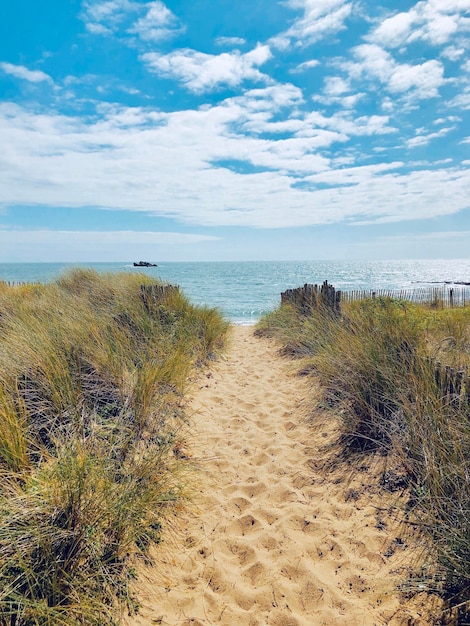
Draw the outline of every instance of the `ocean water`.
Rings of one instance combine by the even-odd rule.
[[[470,259],[447,260],[346,261],[233,262],[161,263],[152,268],[134,268],[130,262],[69,264],[65,263],[46,263],[0,264],[0,280],[19,282],[51,282],[71,267],[89,267],[101,272],[141,272],[169,283],[179,285],[192,302],[219,308],[226,317],[236,323],[253,324],[264,314],[275,308],[280,302],[280,293],[286,289],[298,287],[306,283],[321,283],[326,280],[338,289],[346,290],[363,289],[398,289],[429,286],[434,283],[455,282],[470,282]]]

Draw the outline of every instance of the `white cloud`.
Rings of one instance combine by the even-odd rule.
[[[0,104],[0,132],[4,140],[0,173],[0,206],[37,205],[68,207],[88,206],[145,212],[206,226],[242,226],[277,228],[366,219],[388,221],[424,218],[454,213],[468,206],[469,172],[456,167],[402,171],[402,163],[377,163],[372,166],[344,168],[338,165],[349,152],[336,149],[334,167],[329,154],[332,146],[346,145],[350,137],[374,136],[393,131],[383,116],[355,117],[338,114],[328,117],[315,112],[293,118],[289,116],[302,94],[295,86],[275,85],[264,89],[250,90],[247,94],[201,110],[166,113],[140,108],[103,107],[101,120],[81,119],[57,115],[37,115],[16,105]],[[252,134],[256,131],[269,132],[270,123],[274,132],[281,121],[288,137],[262,138]],[[249,135],[249,124],[260,124]]]
[[[438,88],[444,84],[444,72],[442,64],[438,61],[434,60],[430,60],[414,66],[406,64],[396,65],[388,83],[389,92],[396,93],[408,92],[411,88],[421,98],[428,98],[438,96]]]
[[[459,32],[468,31],[469,23],[467,15],[470,8],[468,0],[421,0],[407,12],[401,12],[386,18],[376,27],[368,37],[369,41],[379,44],[384,47],[396,47],[405,46],[420,40],[425,41],[433,45],[444,45]],[[453,54],[449,48],[448,53]]]
[[[86,27],[87,31],[95,35],[108,35],[112,34],[112,30],[101,24],[93,22],[87,22]]]
[[[99,0],[95,1],[91,0],[87,0],[83,3],[85,16],[91,21],[98,22],[108,19],[113,19],[116,15],[129,10],[133,3],[128,0]]]
[[[288,5],[295,12],[276,42],[298,47],[281,56],[269,45],[250,46],[239,37],[221,37],[214,42],[223,48],[181,49],[148,45],[178,31],[181,24],[169,8],[177,5],[156,0],[110,0],[86,3],[83,16],[90,33],[128,37],[132,51],[153,73],[175,79],[171,86],[200,94],[228,86],[238,95],[216,103],[214,96],[162,100],[149,86],[149,74],[127,91],[140,96],[140,103],[157,102],[164,109],[123,106],[77,99],[77,116],[54,114],[43,98],[39,108],[0,104],[0,134],[3,138],[0,159],[0,205],[15,211],[15,206],[92,207],[137,211],[204,226],[286,227],[328,223],[424,219],[468,209],[469,174],[458,161],[468,142],[456,147],[454,164],[441,160],[448,139],[440,141],[460,119],[448,115],[450,106],[470,108],[470,85],[465,86],[470,66],[464,53],[462,2],[439,0],[408,3],[414,8],[383,20],[370,39],[359,39],[368,20],[338,40],[353,11],[356,24],[363,17],[355,0],[289,0]],[[121,82],[92,75],[63,80],[78,97],[85,97],[100,87],[118,99]],[[89,235],[115,244],[164,245],[157,233],[130,235]],[[46,74],[3,63],[1,69],[44,85],[51,80]],[[427,161],[399,162],[405,144],[409,149],[430,146],[417,155]],[[62,109],[67,93],[56,88],[52,103],[56,111],[71,110],[72,102]],[[417,45],[414,59],[408,46],[414,41],[441,45],[430,60],[428,45]],[[285,77],[290,65],[298,85],[275,82],[274,78]],[[417,101],[438,96],[443,86],[443,97],[432,108]],[[171,110],[184,100],[188,107],[204,102],[197,110]],[[325,47],[298,49],[326,37]],[[56,235],[43,235],[52,247],[58,245]],[[85,236],[63,234],[86,245]],[[220,32],[241,32],[229,26]],[[416,116],[410,115],[413,106],[420,109]],[[80,85],[88,81],[88,89],[80,91]],[[456,144],[457,132],[448,137]],[[344,54],[343,61],[330,55]]]
[[[329,146],[336,142],[345,142],[351,137],[379,135],[392,133],[397,130],[389,125],[390,117],[375,115],[354,117],[353,111],[342,111],[331,116],[326,116],[318,112],[306,112],[303,116],[298,113],[282,121],[272,121],[273,114],[278,112],[283,108],[294,109],[303,102],[302,91],[293,85],[276,85],[262,89],[249,91],[244,96],[233,98],[230,102],[240,107],[237,127],[244,131],[259,134],[271,134],[291,132],[297,137],[304,137],[314,138],[318,146]]]
[[[271,82],[270,78],[260,72],[257,68],[272,57],[269,46],[259,45],[248,53],[242,54],[238,51],[216,55],[208,54],[189,49],[176,50],[168,54],[162,54],[155,52],[146,53],[140,57],[146,64],[150,70],[162,76],[179,80],[190,90],[198,93],[212,90],[220,85],[237,86],[246,80]]]
[[[345,28],[345,22],[352,12],[352,3],[347,0],[287,0],[286,5],[293,9],[303,11],[303,17],[296,20],[292,26],[286,31],[274,37],[270,40],[274,46],[283,49],[287,48],[293,40],[299,46],[310,45]]]
[[[441,55],[446,58],[452,61],[456,61],[462,57],[465,53],[465,48],[463,47],[448,46],[448,47],[443,50],[442,49]]]
[[[146,15],[140,18],[129,30],[130,33],[136,33],[143,41],[160,41],[169,37],[175,34],[177,27],[177,18],[161,1],[157,0],[146,4],[147,11]]]
[[[339,77],[325,77],[325,85],[324,92],[328,95],[337,96],[345,93],[350,90],[350,86],[346,81]]]
[[[415,12],[411,11],[408,13],[402,12],[384,20],[373,32],[369,37],[371,41],[379,43],[386,47],[394,47],[402,45],[406,40],[410,32],[415,19]]]
[[[290,70],[290,73],[294,74],[295,73],[300,73],[312,68],[316,67],[321,64],[318,60],[312,59],[314,60],[309,60],[302,63]]]
[[[439,118],[433,121],[433,124],[436,125],[451,122],[451,123],[460,122],[462,121],[462,118],[458,116],[453,115],[449,115],[444,118]]]
[[[98,35],[108,35],[120,32],[136,35],[144,41],[160,41],[182,31],[178,24],[178,19],[166,6],[161,0],[155,0],[143,3],[132,0],[86,0],[83,5],[82,17],[89,32]]]
[[[6,74],[11,75],[22,80],[34,83],[38,83],[46,81],[49,82],[53,82],[51,77],[47,74],[41,71],[37,70],[30,70],[24,66],[20,65],[16,65],[4,62],[0,63],[0,67]]]
[[[215,39],[215,43],[220,46],[226,46],[230,47],[241,46],[246,44],[246,39],[239,37],[222,36]]]
[[[392,113],[393,112],[395,108],[395,104],[393,100],[390,97],[386,96],[383,100],[381,104],[381,106],[382,110],[388,113]]]
[[[324,96],[320,95],[311,97],[313,101],[318,102],[325,105],[338,105],[342,109],[346,110],[350,109],[354,109],[358,103],[365,95],[364,93],[353,94],[355,95],[343,96]]]
[[[345,62],[342,66],[352,77],[361,78],[365,76],[370,79],[375,79],[382,83],[390,93],[403,94],[408,92],[411,97],[422,99],[435,97],[439,95],[439,88],[445,83],[443,63],[433,59],[416,65],[403,64],[397,63],[388,52],[376,44],[362,44],[353,49],[353,54],[357,62]]]
[[[326,174],[320,174],[310,177],[312,181],[327,182],[333,187],[328,194],[343,202],[349,202],[352,210],[347,212],[356,224],[389,223],[432,218],[457,212],[457,207],[468,208],[468,202],[466,189],[470,183],[470,171],[456,168],[428,169],[417,170],[401,174],[397,172],[377,172],[372,168],[352,168],[352,173],[344,170],[338,170],[326,180]],[[444,206],[442,198],[450,199],[450,205]],[[344,185],[342,188],[333,188],[338,183]],[[364,201],[362,207],[359,202],[361,197]],[[389,201],[385,198],[389,195]]]
[[[62,261],[66,259],[73,262],[89,262],[95,260],[106,260],[113,261],[117,259],[131,261],[143,258],[154,260],[164,257],[171,259],[173,255],[180,259],[185,253],[184,248],[189,249],[190,256],[196,246],[217,241],[217,237],[189,233],[140,231],[84,231],[37,229],[36,230],[4,229],[0,226],[0,261],[24,260],[35,261],[39,258],[50,261]]]
[[[82,17],[85,22],[87,30],[94,34],[110,34],[119,24],[125,20],[127,15],[135,13],[140,6],[132,0],[86,0],[83,4],[83,10]]]
[[[317,174],[308,177],[308,180],[313,183],[325,183],[331,185],[348,185],[361,183],[371,178],[380,173],[392,171],[402,167],[404,163],[396,162],[356,167],[350,167],[340,168]]]
[[[252,89],[246,92],[241,96],[233,98],[227,102],[236,103],[251,115],[256,111],[267,111],[269,115],[285,107],[286,108],[294,107],[303,103],[303,95],[301,89],[289,83],[284,84],[277,84],[266,87],[256,89]]]
[[[468,84],[463,86],[461,93],[455,96],[453,99],[448,102],[449,106],[458,108],[460,110],[470,110],[470,84]]]
[[[425,233],[408,235],[399,235],[385,236],[381,237],[381,241],[397,241],[395,242],[401,241],[420,242],[428,240],[436,241],[443,240],[447,240],[468,239],[470,236],[470,231],[461,230],[463,231],[437,231]]]
[[[352,49],[354,57],[357,59],[357,62],[346,62],[343,66],[350,74],[356,78],[361,78],[365,75],[378,80],[384,83],[388,82],[396,64],[391,55],[378,45],[362,44]]]
[[[355,108],[360,99],[364,97],[365,93],[359,93],[347,94],[351,89],[349,81],[337,76],[327,76],[324,80],[324,88],[322,94],[317,94],[311,97],[313,101],[328,105],[336,104],[337,105],[344,109],[351,109]]]
[[[421,263],[424,270],[427,263],[426,259],[467,259],[467,250],[466,243],[470,234],[470,231],[437,231],[426,233],[416,233],[412,228],[410,233],[399,235],[378,236],[370,239],[366,242],[362,241],[355,245],[356,251],[356,256],[380,259],[392,258],[399,259],[416,259],[416,263]],[[462,275],[466,273],[462,266]],[[382,231],[387,229],[382,227]],[[461,275],[456,278],[461,278]]]
[[[428,144],[431,140],[442,137],[446,135],[450,132],[456,128],[454,127],[446,127],[448,128],[443,128],[436,132],[427,134],[427,135],[422,134],[418,134],[414,137],[410,139],[406,142],[409,148],[418,147],[424,146]]]
[[[31,230],[11,229],[0,229],[0,233],[7,236],[10,241],[14,239],[17,243],[20,239],[24,245],[38,241],[43,245],[52,244],[65,240],[79,240],[87,245],[94,247],[100,244],[106,245],[108,243],[121,246],[137,244],[143,245],[150,244],[155,245],[159,244],[178,245],[190,244],[198,242],[218,240],[220,238],[212,236],[188,233],[145,231],[81,231],[69,230],[71,231],[40,229]]]

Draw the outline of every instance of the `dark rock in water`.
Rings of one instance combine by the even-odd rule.
[[[145,261],[138,261],[140,262],[135,262],[132,264],[136,267],[157,267],[157,264]]]

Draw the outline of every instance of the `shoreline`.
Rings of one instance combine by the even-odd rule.
[[[418,261],[310,261],[176,262],[166,262],[156,259],[157,268],[135,268],[125,261],[112,263],[82,263],[0,264],[0,279],[15,281],[51,282],[72,267],[86,267],[101,272],[125,272],[129,274],[142,273],[148,278],[180,286],[183,292],[193,304],[219,309],[230,321],[251,323],[279,306],[281,292],[306,284],[322,284],[325,279],[339,291],[361,290],[391,290],[419,288],[415,281],[427,280],[430,284],[437,280],[465,281],[470,280],[470,259]],[[460,290],[465,286],[457,285],[453,288]]]

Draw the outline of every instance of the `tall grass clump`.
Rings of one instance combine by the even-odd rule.
[[[184,393],[191,369],[221,349],[227,325],[217,312],[192,306],[178,289],[170,289],[150,299],[141,296],[152,285],[146,276],[125,274],[101,275],[91,270],[74,270],[50,285],[0,286],[0,481],[0,626],[85,625],[118,624],[123,611],[132,612],[138,608],[129,590],[137,560],[149,560],[149,547],[158,543],[166,514],[185,499],[184,463],[176,453],[184,416]]]
[[[448,309],[385,298],[373,298],[344,304],[340,316],[323,307],[313,308],[310,315],[302,315],[291,304],[285,304],[261,321],[260,331],[278,336],[289,353],[306,357],[309,368],[320,381],[324,396],[324,404],[341,417],[343,443],[347,452],[379,451],[397,458],[410,483],[410,516],[430,541],[434,576],[433,583],[448,600],[449,614],[456,623],[468,623],[470,604],[470,386],[470,308]],[[444,365],[461,371],[466,384],[450,391],[442,382]]]

